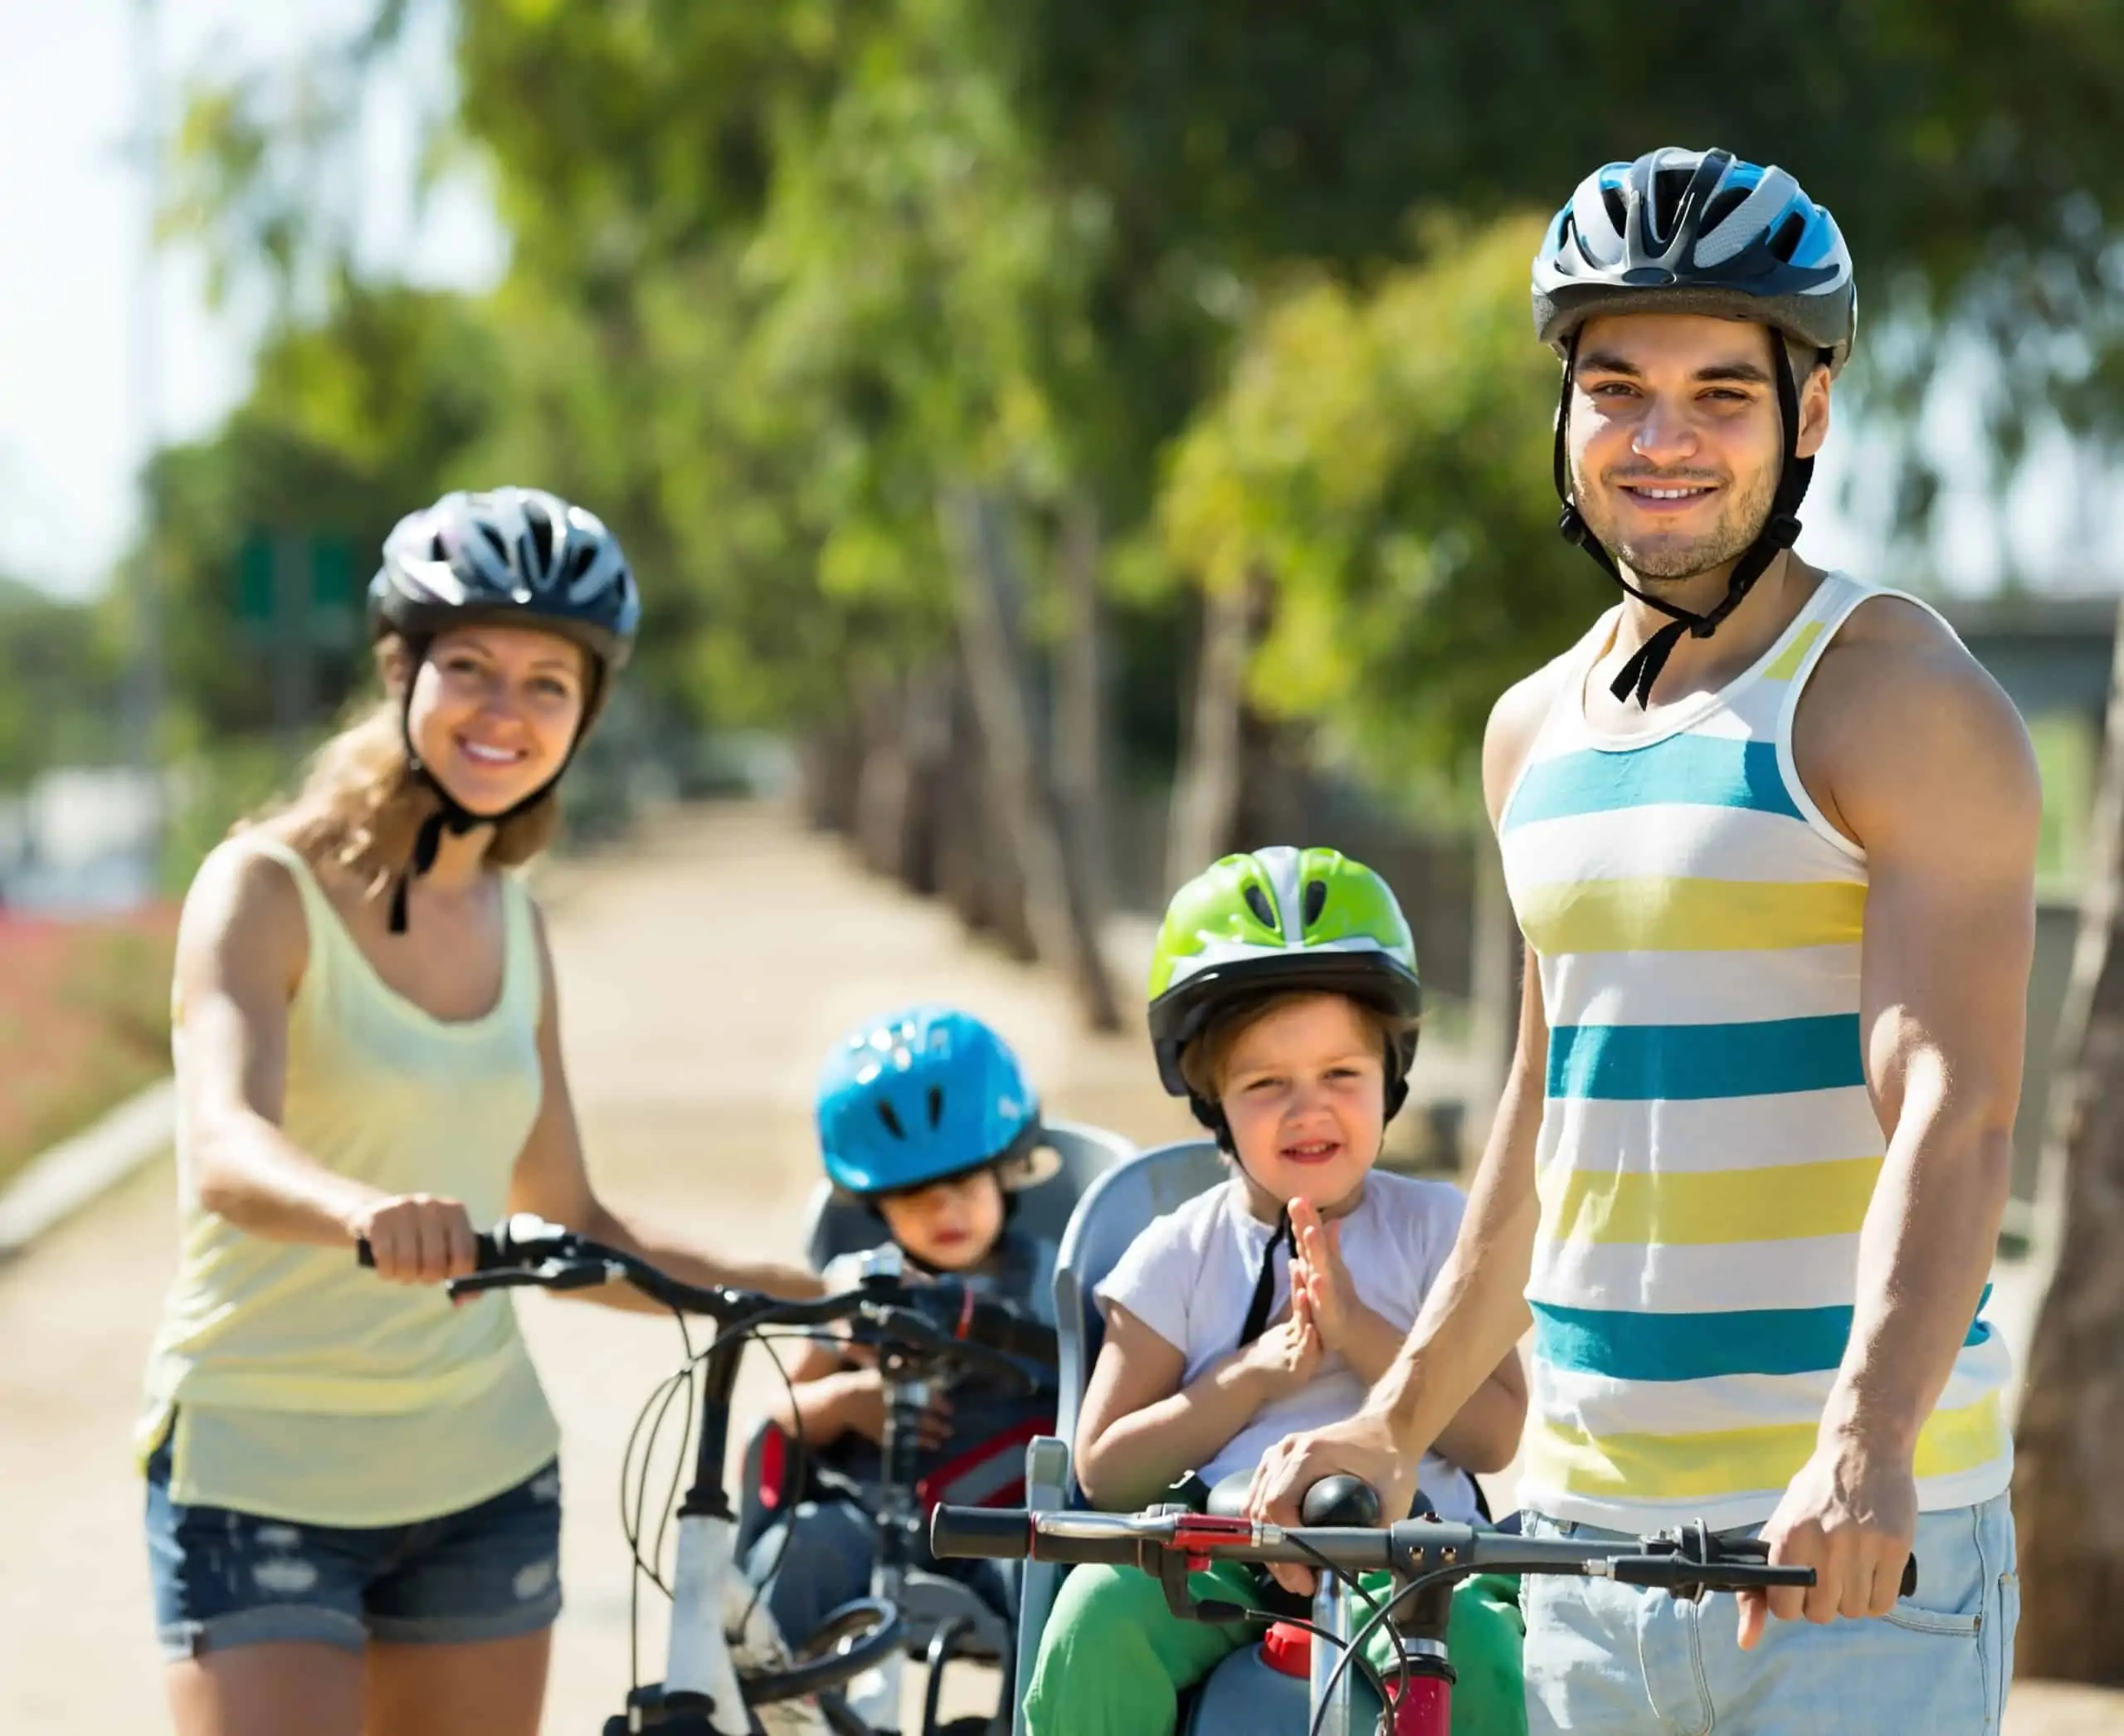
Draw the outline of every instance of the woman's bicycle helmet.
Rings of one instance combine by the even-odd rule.
[[[1314,990],[1347,995],[1406,1020],[1406,1029],[1389,1060],[1385,1112],[1390,1119],[1406,1099],[1408,1070],[1415,1052],[1421,992],[1411,932],[1391,890],[1376,872],[1332,849],[1275,846],[1224,857],[1179,890],[1169,903],[1157,942],[1149,985],[1149,1025],[1162,1082],[1171,1095],[1186,1097],[1198,1119],[1227,1139],[1222,1110],[1192,1092],[1181,1069],[1181,1053],[1223,1009],[1278,992]]]
[[[816,1092],[816,1119],[825,1167],[833,1185],[859,1199],[918,1187],[998,1164],[1006,1191],[1035,1184],[1053,1171],[1035,1161],[1040,1149],[1041,1124],[1039,1102],[1014,1052],[995,1031],[970,1013],[939,1005],[916,1005],[863,1023],[835,1044],[824,1065]]]
[[[417,666],[436,635],[477,622],[538,628],[570,639],[590,654],[591,667],[582,723],[554,778],[504,812],[479,815],[465,807],[417,755],[409,727],[404,729],[412,772],[436,795],[439,805],[418,831],[410,865],[394,891],[390,928],[404,932],[407,885],[432,866],[445,829],[455,835],[516,817],[545,797],[568,768],[632,650],[641,617],[640,593],[618,540],[595,515],[544,490],[504,486],[485,493],[454,492],[402,519],[387,539],[368,598],[371,637],[395,633],[405,638]],[[413,684],[408,677],[401,727],[410,714]]]
[[[1560,529],[1628,592],[1672,619],[1626,664],[1612,686],[1617,699],[1635,696],[1640,706],[1681,635],[1707,637],[1735,610],[1776,556],[1795,541],[1814,461],[1798,457],[1799,386],[1815,364],[1840,372],[1855,339],[1855,289],[1851,258],[1834,218],[1784,169],[1743,162],[1726,151],[1663,149],[1627,163],[1608,163],[1586,178],[1552,223],[1532,265],[1532,306],[1537,332],[1565,363],[1552,458],[1555,485],[1562,506]],[[1580,329],[1591,317],[1636,313],[1704,314],[1765,324],[1806,359],[1774,370],[1785,441],[1782,471],[1766,522],[1734,567],[1726,597],[1706,615],[1686,611],[1633,588],[1586,525],[1571,495],[1566,447],[1566,425]]]

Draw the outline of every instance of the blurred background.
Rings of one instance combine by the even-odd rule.
[[[2124,531],[2116,456],[2124,425],[2124,9],[2113,0],[1766,0],[1710,12],[1550,0],[1452,7],[1260,0],[326,0],[273,8],[231,0],[0,0],[0,1180],[163,1076],[175,901],[206,848],[277,788],[370,680],[359,602],[390,524],[445,489],[529,480],[589,505],[623,538],[647,592],[643,652],[570,786],[569,848],[623,861],[678,803],[746,802],[950,916],[953,942],[1047,973],[1079,1029],[1132,1029],[1153,916],[1173,884],[1223,849],[1285,840],[1333,843],[1387,871],[1415,919],[1433,1014],[1398,1162],[1452,1167],[1478,1145],[1510,1042],[1518,947],[1474,788],[1480,728],[1498,691],[1574,638],[1610,593],[1556,534],[1547,466],[1556,368],[1530,331],[1527,267],[1545,219],[1594,165],[1664,144],[1722,146],[1789,168],[1839,217],[1858,266],[1861,337],[1807,511],[1804,554],[1937,601],[2029,719],[2046,785],[2039,948],[2007,1258],[2021,1263],[2038,1383],[2071,1399],[2023,1412],[2024,1451],[2064,1517],[2023,1527],[2060,1608],[2124,1603],[2124,1133],[2108,1125],[2124,1041],[2124,950],[2110,963],[2120,800],[2102,784]],[[2105,1616],[2037,1660],[2038,1674],[2124,1683],[2124,1627]]]

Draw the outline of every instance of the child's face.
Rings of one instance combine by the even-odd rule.
[[[1326,1209],[1353,1195],[1377,1157],[1383,1135],[1385,1070],[1377,1039],[1350,1000],[1325,993],[1293,1003],[1256,1021],[1240,1033],[1230,1049],[1222,1080],[1221,1105],[1245,1173],[1256,1186],[1281,1204],[1302,1197]]]
[[[879,1197],[878,1205],[894,1241],[921,1264],[934,1271],[955,1271],[973,1266],[990,1255],[1004,1229],[1005,1202],[1001,1182],[992,1169],[983,1169],[916,1188]]]

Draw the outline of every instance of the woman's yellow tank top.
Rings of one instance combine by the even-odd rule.
[[[529,1478],[555,1456],[558,1431],[519,1333],[510,1298],[497,1293],[454,1307],[441,1288],[388,1285],[356,1264],[352,1249],[284,1243],[250,1234],[202,1210],[180,1179],[181,1260],[153,1345],[139,1443],[144,1458],[172,1427],[172,1498],[314,1524],[375,1527],[433,1518],[477,1504]],[[518,879],[503,876],[507,950],[500,995],[489,1012],[468,1021],[439,1021],[385,986],[297,851],[255,833],[236,845],[280,863],[299,888],[308,930],[308,961],[290,1009],[284,1129],[316,1162],[391,1193],[421,1192],[460,1199],[480,1228],[504,1215],[512,1173],[537,1117],[543,1089],[537,1036],[543,989],[530,898]],[[183,1067],[180,1008],[173,1044]],[[178,1131],[181,1178],[187,1128]]]

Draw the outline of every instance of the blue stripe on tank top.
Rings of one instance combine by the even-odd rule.
[[[1582,1309],[1533,1303],[1537,1357],[1553,1368],[1620,1380],[1669,1382],[1739,1375],[1781,1375],[1829,1371],[1842,1364],[1854,1313],[1849,1306],[1680,1314]],[[1987,1283],[1964,1344],[1971,1348],[1987,1342],[1991,1330],[1980,1315],[1992,1291]]]
[[[1802,820],[1781,774],[1776,743],[1683,733],[1643,748],[1625,750],[1581,749],[1529,766],[1511,801],[1505,821],[1506,831],[1541,821],[1658,805],[1699,806],[1747,809]]]
[[[1547,1080],[1548,1097],[1621,1100],[1669,1101],[1761,1096],[1863,1085],[1864,1078],[1858,1015],[1832,1015],[1722,1024],[1564,1026],[1551,1031]]]

